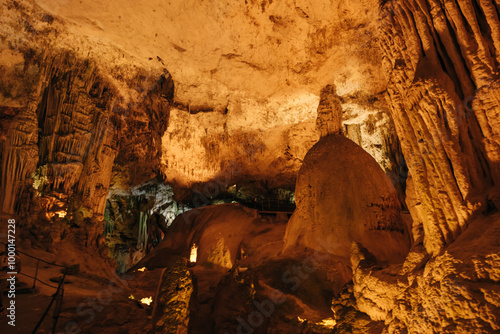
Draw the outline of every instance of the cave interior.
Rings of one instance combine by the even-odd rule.
[[[2,268],[0,333],[25,333],[328,334],[438,334],[500,333],[500,43],[500,0],[290,0],[200,1],[178,0],[109,1],[89,0],[1,0],[0,5],[0,239],[7,247],[1,258],[10,264]]]

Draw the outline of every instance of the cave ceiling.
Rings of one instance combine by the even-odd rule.
[[[8,1],[2,6],[3,27],[0,31],[3,38],[1,60],[7,68],[22,68],[31,50],[45,60],[36,67],[56,66],[51,57],[70,51],[75,58],[90,60],[100,78],[113,93],[113,112],[126,119],[125,123],[131,133],[119,136],[120,145],[115,162],[124,165],[142,161],[142,171],[154,170],[138,178],[142,181],[160,172],[168,182],[188,187],[195,183],[209,182],[222,173],[227,173],[227,166],[236,163],[244,166],[240,179],[270,182],[269,187],[293,187],[298,170],[305,154],[319,138],[316,123],[321,88],[332,84],[343,103],[345,127],[351,126],[350,137],[372,155],[386,171],[394,167],[389,158],[395,149],[387,142],[394,142],[395,132],[392,126],[384,96],[387,83],[386,72],[380,69],[384,63],[376,34],[378,22],[378,1],[261,1],[226,2],[222,1],[124,1],[117,3],[107,1],[37,0],[33,1]],[[175,86],[167,106],[158,113],[158,100],[151,93],[161,76],[166,76]],[[22,107],[28,105],[28,99],[3,97],[3,105]],[[147,110],[145,115],[132,111],[131,105]],[[155,135],[146,139],[140,136],[152,128]],[[133,126],[137,123],[144,124],[142,128]]]
[[[310,94],[317,96],[321,88],[328,84],[335,84],[340,94],[351,94],[360,90],[372,94],[381,93],[385,88],[386,80],[380,68],[381,58],[375,35],[378,7],[377,1],[357,1],[353,2],[332,0],[310,1],[179,1],[122,1],[118,4],[112,1],[36,0],[36,4],[64,21],[70,39],[81,38],[104,60],[110,57],[122,58],[121,52],[130,57],[141,67],[157,70],[167,68],[176,83],[176,98],[180,103],[211,108],[221,108],[239,99],[266,100],[272,97],[283,101],[298,100],[303,106],[303,114],[315,112],[315,105],[310,103]],[[100,49],[100,45],[117,48],[116,52]]]

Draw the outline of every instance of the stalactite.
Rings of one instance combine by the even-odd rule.
[[[15,213],[16,205],[19,199],[23,197],[23,192],[30,187],[29,181],[31,174],[35,171],[38,160],[37,133],[37,120],[29,110],[22,110],[14,119],[9,130],[9,135],[7,140],[4,145],[2,155],[2,175],[0,187],[0,211],[11,214]]]
[[[463,1],[457,5],[448,1],[431,1],[432,6],[428,7],[420,2],[411,0],[401,0],[386,3],[382,11],[381,34],[381,45],[392,67],[388,69],[391,74],[388,91],[392,114],[412,179],[415,196],[411,203],[407,203],[417,225],[421,224],[424,230],[423,243],[429,253],[436,254],[457,237],[466,227],[471,216],[480,209],[485,200],[480,197],[497,176],[495,158],[498,154],[498,137],[487,130],[486,114],[491,114],[490,124],[494,124],[498,106],[478,99],[485,95],[473,93],[476,87],[494,87],[497,76],[494,70],[494,55],[490,54],[487,47],[487,37],[478,25],[475,8]],[[490,17],[488,22],[495,30],[496,18],[484,0],[481,4]],[[473,109],[467,110],[467,99],[473,100]],[[487,161],[481,157],[485,145]]]
[[[148,228],[147,223],[148,217],[147,213],[143,212],[140,212],[139,223],[138,237],[137,248],[141,250],[146,248],[148,240]]]

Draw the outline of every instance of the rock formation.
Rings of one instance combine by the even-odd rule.
[[[155,304],[153,308],[153,315],[154,331],[160,333],[173,333],[171,334],[187,333],[189,318],[189,303],[193,289],[192,280],[190,273],[187,269],[185,261],[180,260],[176,261],[171,261],[169,267],[164,269],[162,274],[161,279],[155,299]]]
[[[317,127],[320,132],[320,136],[324,137],[328,135],[342,134],[342,108],[339,97],[336,93],[335,89],[332,85],[328,85],[321,91],[320,96],[320,102],[318,108]]]
[[[264,256],[256,251],[245,247],[247,243],[252,244],[249,239],[249,235],[260,229],[258,225],[261,221],[256,210],[249,209],[237,204],[221,204],[223,205],[210,206],[191,210],[178,216],[169,228],[164,239],[149,257],[160,256],[164,250],[182,254],[187,257],[193,245],[198,246],[197,257],[197,263],[225,271],[232,268],[234,264],[244,256],[252,255],[258,258]],[[276,254],[280,251],[276,250]]]
[[[298,177],[296,188],[296,197],[297,209],[288,223],[285,238],[285,250],[295,250],[299,246],[331,254],[349,259],[352,240],[361,243],[381,261],[397,262],[404,260],[409,248],[409,238],[407,228],[400,215],[400,206],[393,186],[373,158],[349,139],[338,135],[331,135],[320,140],[307,154]]]
[[[483,94],[497,86],[498,76],[498,49],[494,38],[498,25],[498,5],[490,2],[431,2],[427,7],[413,1],[392,1],[384,4],[382,11],[381,42],[391,73],[388,89],[391,111],[409,169],[407,203],[413,218],[413,235],[415,243],[403,266],[368,272],[374,265],[361,247],[354,243],[352,255],[354,290],[358,308],[375,320],[385,320],[387,333],[416,332],[467,333],[492,333],[498,330],[498,296],[498,279],[490,275],[498,270],[498,243],[489,238],[495,235],[498,218],[495,212],[498,180],[494,133],[487,130],[496,124],[495,116],[497,107],[482,98]],[[491,115],[485,124],[485,114]]]
[[[130,327],[123,318],[105,328],[108,317],[101,314],[97,323],[85,323],[83,330],[113,333],[143,326],[162,332],[222,333],[241,329],[258,333],[495,333],[500,331],[500,243],[499,226],[500,190],[500,4],[498,0],[367,0],[201,1],[145,1],[7,0],[0,2],[0,217],[18,221],[18,236],[27,252],[53,252],[67,265],[79,264],[87,279],[112,267],[120,272],[156,269],[143,283],[159,286],[153,311]],[[77,309],[81,295],[76,288],[67,309]],[[199,247],[197,262],[188,264],[189,253],[195,244]],[[271,205],[277,198],[288,200],[286,208]],[[124,291],[117,306],[129,303]]]
[[[497,106],[482,100],[483,92],[497,87],[498,65],[498,50],[494,35],[498,25],[498,15],[492,3],[463,1],[458,3],[435,1],[428,6],[423,6],[413,1],[391,1],[384,5],[381,14],[381,48],[386,54],[386,63],[391,74],[388,89],[391,111],[409,170],[410,176],[411,201],[408,205],[415,221],[416,240],[421,239],[429,253],[436,254],[457,237],[466,227],[471,215],[485,205],[484,195],[493,182],[498,183],[497,166],[493,147],[497,137],[486,129],[494,127]],[[487,125],[484,121],[486,114],[491,114]]]
[[[498,256],[498,237],[499,233],[498,214],[487,217],[482,217],[471,223],[469,228],[438,256],[430,258],[421,246],[414,249],[407,258],[404,265],[382,269],[367,256],[361,247],[354,245],[352,256],[354,291],[358,309],[367,314],[374,320],[383,320],[387,324],[386,331],[390,333],[410,332],[421,333],[431,332],[450,333],[495,333],[500,329],[498,319],[500,308],[498,296],[500,291],[498,281],[498,270],[500,263]]]

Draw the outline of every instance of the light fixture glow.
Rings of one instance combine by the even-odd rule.
[[[60,218],[64,218],[67,214],[67,212],[62,210],[61,211],[57,211],[56,213]]]
[[[323,319],[322,322],[318,323],[318,325],[332,329],[335,327],[336,323],[336,321],[332,318],[326,318],[328,319]]]
[[[152,302],[153,301],[152,297],[146,297],[148,298],[143,298],[139,301],[142,301],[140,302],[149,306]]]
[[[336,321],[332,318],[326,318],[328,319],[324,319],[320,322],[314,324],[331,329],[332,329],[335,327],[336,323]],[[303,323],[308,319],[304,319],[300,317],[298,317],[298,321],[302,323]]]
[[[139,268],[138,271],[143,272],[147,270],[147,268],[145,267],[141,267],[143,268]]]
[[[192,263],[196,263],[197,259],[197,252],[198,246],[195,244],[193,244],[192,248],[191,246],[190,261]]]

